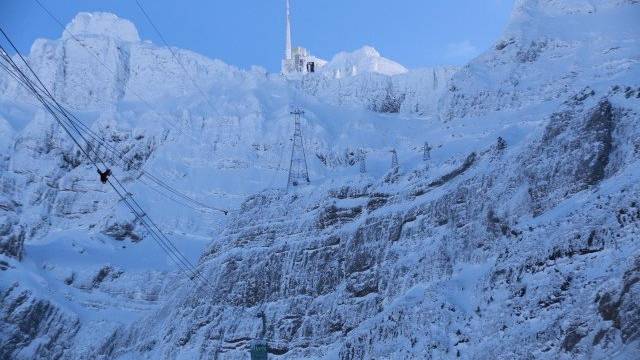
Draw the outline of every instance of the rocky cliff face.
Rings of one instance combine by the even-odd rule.
[[[4,79],[0,129],[12,140],[0,142],[1,160],[0,231],[0,337],[3,358],[245,359],[252,341],[266,340],[271,357],[284,359],[455,358],[478,359],[515,358],[551,359],[632,357],[640,349],[640,258],[637,240],[640,229],[640,129],[637,122],[640,109],[639,30],[637,1],[609,0],[579,2],[519,0],[503,40],[454,75],[437,104],[438,117],[414,116],[417,111],[401,109],[425,102],[394,97],[404,82],[433,89],[433,70],[414,78],[359,75],[338,83],[354,90],[353,99],[336,106],[334,84],[312,77],[295,84],[315,97],[303,97],[288,84],[256,72],[244,72],[195,57],[193,70],[206,72],[217,113],[212,116],[206,104],[180,97],[152,112],[125,103],[145,80],[156,84],[149,97],[188,92],[186,83],[158,75],[172,65],[165,50],[137,42],[130,26],[97,43],[122,71],[109,81],[59,88],[57,94],[75,105],[102,110],[100,116],[80,113],[93,127],[147,169],[157,170],[196,197],[239,205],[228,220],[192,214],[158,201],[154,192],[137,182],[138,168],[115,168],[186,254],[199,258],[198,268],[208,282],[195,285],[176,271],[110,193],[96,184],[94,173],[55,126],[35,111],[14,84]],[[264,190],[272,177],[260,167],[278,169],[279,136],[287,136],[287,104],[290,98],[301,102],[309,112],[305,124],[314,185],[294,191]],[[58,75],[84,72],[74,59],[62,73],[59,61],[37,60],[50,84],[73,84],[73,80],[51,80]],[[66,59],[72,44],[53,40],[33,47],[52,48],[53,59]],[[353,155],[365,149],[368,174],[359,174]],[[75,29],[96,42],[101,33],[83,25],[83,14]],[[388,168],[390,148],[399,148],[400,168]],[[354,109],[374,104],[386,113],[404,112],[399,116]],[[422,161],[422,145],[427,141],[432,150],[428,161]],[[97,25],[118,20],[103,14]],[[250,187],[238,183],[237,178],[254,179]],[[25,129],[15,124],[27,118]],[[199,143],[189,137],[203,134]],[[115,54],[127,47],[126,57]]]
[[[639,133],[627,127],[637,119],[637,113],[612,105],[625,103],[624,97],[614,96],[603,101],[591,100],[569,106],[563,112],[550,114],[545,130],[526,142],[486,146],[441,174],[419,170],[402,175],[393,182],[359,181],[342,187],[307,193],[265,193],[250,197],[219,239],[206,250],[198,267],[212,283],[184,292],[185,296],[165,308],[162,320],[149,317],[95,353],[116,358],[132,351],[146,358],[182,358],[195,357],[246,358],[248,344],[257,337],[268,341],[271,354],[280,358],[454,358],[485,359],[529,356],[552,359],[580,357],[604,358],[636,348],[640,336],[638,299],[640,282],[637,236],[640,226],[639,186],[619,179],[640,176],[635,167],[640,155],[624,144]],[[576,146],[567,141],[568,151],[551,151],[550,137],[589,139],[593,147]],[[571,127],[563,126],[568,111],[574,120]],[[613,129],[612,124],[626,129],[623,133]],[[554,191],[538,191],[541,184]]]

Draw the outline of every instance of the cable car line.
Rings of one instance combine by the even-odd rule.
[[[132,197],[128,196],[129,193],[114,174],[106,180],[112,188],[134,215],[143,225],[162,249],[176,264],[179,270],[195,283],[200,282],[195,280],[196,278],[202,282],[210,285],[207,279],[200,274],[197,269],[179,250],[144,211],[137,201]],[[96,160],[87,152],[92,150],[90,146],[87,151],[79,142],[45,97],[49,97],[50,101],[58,105],[57,101],[46,88],[42,82],[2,28],[0,26],[0,31],[2,34],[30,71],[44,90],[44,96],[39,90],[32,81],[8,55],[4,48],[0,45],[2,52],[2,57],[13,69],[22,78],[23,82],[35,97],[52,116],[97,170],[100,171],[97,160],[107,167],[104,161],[95,150]],[[62,116],[66,118],[72,125],[78,134],[88,145],[89,143],[85,137],[77,130],[72,121],[63,111]],[[122,190],[117,188],[112,179],[113,179]]]
[[[109,184],[121,199],[152,236],[152,237],[161,248],[176,264],[180,272],[192,279],[200,277],[195,268],[175,247],[167,237],[162,234],[155,223],[147,216],[134,199],[126,196],[109,180]],[[98,170],[101,169],[81,145],[68,128],[42,96],[42,94],[38,93],[31,83],[32,93],[42,104],[45,108],[54,118],[67,134],[71,137],[73,141]],[[114,175],[113,179],[124,189],[124,187]],[[129,198],[136,206],[128,202]],[[147,219],[151,224],[147,223]],[[26,76],[22,73],[23,77]]]
[[[139,0],[135,0],[138,7],[141,11],[144,16],[166,47],[167,47],[175,61],[177,62],[184,72],[187,77],[191,81],[193,85],[200,93],[205,101],[206,101],[213,111],[216,111],[215,107],[214,107],[209,98],[195,80],[189,73],[184,64],[178,57],[174,49],[168,43],[165,38],[142,5]]]
[[[106,69],[115,76],[115,72],[109,67],[93,52],[88,49],[84,43],[65,27],[63,23],[50,11],[44,6],[40,0],[34,0],[43,10],[51,18],[76,42],[87,52],[92,56]],[[155,182],[160,186],[170,191],[176,195],[202,208],[221,212],[226,215],[230,212],[226,209],[222,209],[206,205],[176,190],[146,171],[142,171],[151,181]],[[154,112],[169,125],[181,134],[190,137],[193,141],[199,141],[192,136],[184,132],[174,124],[168,121],[151,106],[145,99],[132,89],[128,90],[136,96],[136,97]],[[183,68],[187,74],[186,70],[174,53],[172,48],[168,46],[162,35],[139,3],[138,4],[152,26],[156,29],[160,36],[174,56],[176,60]],[[71,115],[77,122],[89,132],[94,134],[94,138],[99,142],[99,137],[89,128],[85,125],[75,116]],[[117,158],[124,159],[119,151],[103,141],[104,146],[112,149]],[[212,108],[214,108],[201,89],[199,89]],[[68,110],[63,110],[70,114]],[[194,85],[196,85],[194,80]]]
[[[57,17],[44,6],[40,0],[34,0],[44,11],[51,18],[61,27],[63,31],[69,34],[72,39],[76,42],[88,53],[97,60],[100,65],[102,66],[114,76],[117,76],[116,72],[109,67],[97,54],[93,52],[78,38],[69,30],[66,27]],[[161,119],[182,135],[186,136],[195,141],[199,141],[194,136],[183,131],[174,124],[163,117],[160,113],[155,110],[151,104],[132,88],[128,88],[129,92],[136,96],[137,98]]]
[[[84,154],[92,163],[95,168],[100,172],[100,168],[96,163],[73,135],[69,129],[51,107],[51,106],[37,90],[33,84],[12,59],[9,59],[10,63],[21,76],[36,98],[54,118],[63,129],[71,138]],[[134,208],[114,185],[109,180],[109,183],[116,193],[117,193],[138,219],[142,220],[143,225],[154,235],[157,235],[148,225],[144,220],[140,213]],[[180,257],[171,251],[167,244],[165,244],[161,241],[157,242],[166,253],[178,260],[178,265],[185,265],[180,259]],[[5,32],[0,27],[0,30],[10,43],[10,41]],[[30,68],[27,62],[24,63]],[[98,159],[103,162],[98,155]],[[113,178],[117,181],[116,177]],[[38,81],[41,82],[38,77]]]
[[[148,179],[172,194],[184,200],[180,201],[162,192],[156,191],[161,195],[167,198],[182,204],[196,211],[209,213],[215,211],[228,215],[228,210],[207,205],[183,193],[172,187],[154,175],[143,169],[140,169],[141,174],[147,177]],[[133,165],[133,160],[126,160],[125,154],[113,146],[93,131],[67,109],[58,103],[56,103],[57,110],[65,116],[73,118],[68,120],[75,130],[82,132],[91,137],[100,145],[104,146],[113,156],[113,160],[119,160],[125,165]],[[9,69],[4,64],[0,63],[0,65],[16,79],[20,84],[24,86],[23,81],[18,78],[16,74]],[[38,83],[33,85],[38,87]],[[144,183],[148,186],[152,186],[151,185]]]

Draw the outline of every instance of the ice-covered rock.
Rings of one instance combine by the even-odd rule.
[[[90,13],[82,12],[77,14],[73,20],[67,25],[62,35],[62,39],[68,39],[74,36],[84,38],[96,36],[99,37],[107,37],[124,42],[139,42],[140,38],[134,24],[128,20],[120,18],[111,13],[97,12]]]

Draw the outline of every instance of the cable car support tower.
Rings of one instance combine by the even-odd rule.
[[[287,191],[292,187],[296,187],[305,184],[310,184],[306,159],[301,128],[300,119],[304,112],[302,109],[296,109],[290,113],[294,119],[294,130],[291,157],[288,178]]]

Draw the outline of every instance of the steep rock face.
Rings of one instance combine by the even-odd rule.
[[[108,34],[111,38],[126,42],[139,42],[140,40],[137,29],[133,23],[125,19],[120,18],[113,14],[100,12],[92,13],[80,13],[75,16],[71,23],[67,25],[63,34],[63,39],[67,39],[75,36],[83,38],[94,37],[102,37]]]
[[[198,96],[167,49],[138,41],[130,23],[108,14],[80,14],[60,40],[37,40],[28,59],[47,87],[93,132],[80,141],[94,159],[104,160],[135,198],[189,258],[195,262],[202,249],[227,220],[222,215],[179,203],[159,185],[142,176],[143,172],[152,172],[172,186],[203,203],[233,209],[248,194],[266,187],[279,187],[286,179],[285,160],[291,130],[289,108],[291,90],[284,81],[257,70],[245,72],[187,51],[175,50],[190,72],[202,75],[202,88],[210,89],[211,97],[205,100]],[[100,183],[95,169],[63,131],[46,113],[42,112],[19,85],[2,74],[0,78],[0,222],[0,290],[9,293],[15,283],[34,300],[23,303],[24,311],[35,311],[46,303],[47,312],[31,320],[36,327],[51,321],[47,314],[61,311],[78,318],[80,330],[58,315],[51,318],[69,333],[54,335],[59,329],[49,325],[35,337],[29,329],[11,325],[11,332],[1,333],[0,342],[16,342],[7,351],[7,357],[46,358],[55,356],[38,347],[41,342],[56,348],[55,357],[80,358],[104,338],[99,336],[154,311],[169,293],[174,297],[173,264],[120,202],[119,196]],[[390,119],[364,111],[343,110],[303,96],[307,113],[304,122],[311,177],[319,183],[338,173],[358,173],[353,158],[358,149],[368,149],[369,170],[373,173],[386,171],[389,147],[395,146],[401,154],[411,152],[422,140],[413,140],[409,135],[427,128],[423,122],[406,127],[395,126],[403,120]],[[97,143],[93,136],[118,149],[117,154]],[[358,139],[351,137],[353,127],[360,128]],[[52,333],[50,345],[45,339],[47,331]]]
[[[607,174],[607,170],[613,151],[613,136],[616,120],[616,114],[610,103],[605,100],[585,114],[571,110],[553,114],[550,121],[545,130],[542,141],[535,156],[526,159],[523,165],[527,167],[532,185],[529,192],[534,204],[534,215],[538,215],[546,209],[555,206],[557,202],[554,198],[570,195],[597,184],[604,179]],[[565,161],[554,163],[552,168],[543,160],[556,157],[563,152]]]
[[[14,284],[0,293],[0,319],[3,325],[0,331],[3,345],[0,351],[0,359],[61,359],[71,344],[73,338],[80,327],[79,320],[74,314],[64,311],[48,301],[40,298],[18,284]]]
[[[232,359],[245,358],[252,339],[266,338],[272,354],[284,359],[309,358],[359,359],[384,357],[493,359],[511,356],[555,359],[589,355],[603,359],[634,344],[640,336],[637,322],[638,260],[636,238],[640,225],[637,200],[640,190],[636,182],[619,182],[609,167],[590,146],[536,155],[540,148],[547,147],[554,118],[541,136],[525,142],[484,148],[441,177],[418,171],[403,176],[394,183],[356,184],[323,192],[289,194],[268,192],[249,198],[223,235],[204,253],[199,266],[210,282],[162,311],[163,321],[151,318],[109,340],[109,351],[98,348],[97,355],[119,358],[133,351],[143,357],[183,358],[216,356]],[[560,147],[571,146],[574,136],[623,144],[640,133],[637,127],[626,133],[610,132],[614,103],[624,103],[624,97],[618,96],[606,101],[584,101],[584,111],[574,110],[570,115],[585,126],[566,127]],[[578,162],[576,169],[557,176],[562,182],[549,184],[549,198],[534,220],[531,210],[540,199],[527,196],[532,171],[542,178],[547,170]],[[640,175],[635,169],[640,157],[630,147],[619,150],[617,169],[635,178]],[[614,120],[624,125],[638,115],[629,113]],[[518,158],[529,158],[529,168],[519,163]],[[581,189],[579,202],[573,194]]]
[[[57,40],[38,39],[32,46],[29,60],[48,88],[53,90],[56,97],[71,108],[84,111],[98,109],[115,109],[119,101],[146,102],[168,97],[177,98],[196,92],[192,84],[183,80],[183,69],[174,59],[169,49],[161,48],[147,42],[141,42],[135,26],[130,22],[108,13],[79,13],[65,29],[61,38]],[[211,60],[190,51],[175,49],[177,56],[188,71],[197,75],[202,88],[208,89],[214,82],[224,82],[234,78],[244,78],[244,73],[217,60]],[[18,84],[9,82],[5,84],[6,97],[27,102],[34,102]]]

